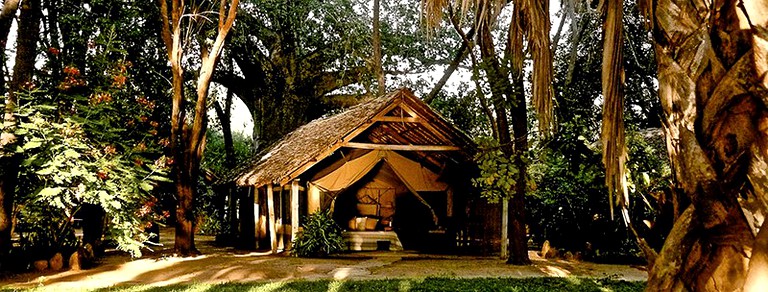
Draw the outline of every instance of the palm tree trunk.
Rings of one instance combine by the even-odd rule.
[[[660,0],[646,6],[656,45],[656,58],[659,64],[659,93],[663,109],[667,146],[677,183],[684,194],[691,199],[691,205],[677,220],[649,276],[648,291],[688,290],[693,291],[729,291],[758,287],[765,280],[766,258],[768,246],[756,238],[756,230],[763,224],[762,220],[746,220],[758,211],[765,214],[768,201],[768,175],[765,170],[768,157],[768,82],[766,78],[768,51],[766,2],[761,0],[726,0],[704,1]],[[750,201],[757,204],[741,204]]]

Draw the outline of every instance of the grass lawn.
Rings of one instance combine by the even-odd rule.
[[[566,278],[491,278],[469,279],[443,278],[427,278],[425,279],[405,279],[350,281],[332,281],[328,280],[316,281],[300,281],[278,282],[245,283],[204,284],[168,286],[164,287],[134,286],[119,287],[96,290],[94,291],[157,292],[174,291],[183,292],[234,291],[271,292],[276,291],[373,291],[377,292],[392,291],[607,291],[643,291],[646,282],[631,282],[608,279]],[[29,291],[51,291],[51,289],[40,288]]]

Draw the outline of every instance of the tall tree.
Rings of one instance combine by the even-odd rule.
[[[508,1],[460,1],[455,4],[450,2],[422,0],[422,10],[426,17],[428,26],[434,27],[438,25],[445,10],[449,12],[449,18],[469,49],[476,75],[480,67],[484,70],[491,96],[487,101],[479,82],[476,90],[494,130],[495,137],[504,155],[512,160],[517,170],[512,184],[503,184],[503,191],[510,200],[508,234],[510,242],[508,264],[530,264],[527,252],[527,240],[525,226],[525,196],[527,188],[527,163],[524,156],[528,149],[528,134],[527,107],[523,84],[524,40],[531,52],[534,64],[533,83],[533,103],[538,116],[540,132],[548,136],[552,129],[552,56],[548,31],[550,26],[547,2],[523,0],[514,2],[511,19],[508,25],[506,45],[502,56],[496,52],[497,48],[491,29],[496,26],[500,12],[508,5]],[[468,12],[473,12],[472,31],[476,31],[475,41],[471,40],[459,27],[459,17]],[[473,56],[475,48],[479,51],[480,59]]]
[[[380,16],[380,0],[374,0],[373,5],[373,15],[372,36],[373,58],[373,67],[377,80],[377,94],[380,95],[384,94],[386,90],[385,79],[382,64],[382,52],[381,39]]]
[[[261,147],[270,144],[297,127],[324,114],[329,110],[355,103],[354,92],[339,92],[338,89],[364,81],[368,82],[372,78],[371,65],[365,61],[371,59],[371,35],[367,23],[357,15],[350,0],[321,1],[317,0],[305,0],[284,2],[260,0],[242,7],[242,12],[232,36],[231,47],[232,56],[239,71],[231,67],[217,73],[214,81],[228,88],[244,101],[254,119],[254,136]]]
[[[194,241],[194,199],[197,191],[196,186],[200,171],[200,163],[205,147],[205,133],[207,129],[207,105],[210,82],[229,32],[236,18],[239,0],[219,1],[218,20],[213,40],[204,39],[197,44],[200,49],[200,65],[195,85],[196,95],[193,111],[188,114],[184,96],[185,86],[183,62],[186,47],[193,41],[181,32],[186,29],[185,24],[191,28],[195,25],[203,25],[208,19],[201,14],[199,3],[192,2],[192,17],[186,17],[187,9],[184,0],[170,0],[170,6],[167,0],[159,0],[162,24],[161,36],[165,44],[172,75],[172,91],[171,138],[170,146],[174,159],[174,174],[177,198],[176,217],[175,249],[178,254],[185,256],[198,254]]]
[[[5,50],[7,46],[8,37],[10,32],[13,21],[17,11],[20,0],[5,0],[3,3],[2,9],[0,12],[0,48],[2,48],[2,53],[0,56],[0,64],[6,64],[6,57]],[[0,93],[4,94],[6,89],[5,88],[5,66],[0,66]]]
[[[2,134],[0,134],[0,147],[1,152],[0,163],[2,169],[0,176],[0,255],[4,255],[10,249],[10,239],[12,227],[12,213],[18,177],[20,158],[16,150],[18,139],[15,132],[18,122],[16,116],[16,107],[18,103],[18,92],[32,88],[35,59],[37,55],[37,43],[39,36],[41,9],[40,0],[26,0],[21,2],[20,7],[21,12],[18,23],[18,27],[15,63],[8,94],[5,103],[5,110],[3,120]]]
[[[768,175],[765,171],[768,152],[768,81],[766,77],[768,53],[768,3],[760,0],[677,1],[665,0],[645,2],[645,11],[654,40],[658,69],[659,93],[664,114],[663,122],[669,155],[680,194],[692,202],[678,217],[649,273],[648,291],[733,291],[737,290],[758,291],[766,287],[768,268],[768,231],[763,226],[765,221],[751,215],[768,211]],[[621,17],[606,17],[606,34],[621,33],[615,28]],[[615,118],[607,120],[610,128],[621,123],[622,116],[614,111],[608,114]],[[607,108],[619,108],[622,99],[606,99]],[[606,38],[606,46],[618,48],[617,38]],[[611,168],[617,170],[621,161],[610,157],[605,160],[614,163]],[[612,65],[603,65],[612,71],[608,75],[617,74],[620,69]],[[615,64],[617,55],[613,54],[604,60]],[[619,135],[604,135],[605,139],[618,139]],[[605,84],[615,84],[608,78],[604,75]],[[616,3],[608,3],[608,7],[621,7]]]

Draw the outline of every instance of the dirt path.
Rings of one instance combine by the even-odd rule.
[[[145,285],[160,286],[184,283],[209,283],[236,282],[332,279],[373,279],[447,277],[473,278],[478,277],[542,277],[546,276],[563,277],[612,277],[629,280],[646,280],[647,272],[625,265],[612,265],[540,259],[534,251],[530,253],[533,264],[529,266],[511,266],[496,258],[463,256],[426,255],[407,252],[369,252],[346,254],[342,257],[327,259],[303,259],[282,255],[273,255],[265,253],[237,253],[230,249],[211,246],[212,238],[202,236],[196,241],[204,255],[192,258],[181,258],[170,256],[170,249],[159,251],[140,259],[133,260],[126,256],[115,254],[106,257],[102,264],[90,270],[22,274],[0,281],[1,287],[37,287],[42,286],[55,290],[71,288],[86,289],[108,287],[118,285]]]

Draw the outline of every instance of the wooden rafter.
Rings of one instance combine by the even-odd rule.
[[[400,134],[411,130],[410,128],[404,132],[400,132],[400,133],[396,131],[390,127],[381,126],[381,127],[376,128],[382,132],[384,132],[381,136],[382,140],[386,140],[386,135],[391,136],[391,138],[397,141],[407,141],[409,140]],[[417,156],[418,159],[422,159],[431,164],[439,168],[441,164],[433,157],[434,151],[432,154],[428,154],[416,151],[414,152],[410,152]],[[369,135],[369,140],[371,138]]]
[[[370,128],[375,123],[374,119],[381,117],[402,103],[402,98],[398,99],[394,99],[395,101],[385,107],[370,120],[348,133],[339,141],[329,147],[319,155],[318,155],[307,163],[299,167],[292,171],[287,175],[280,179],[279,184],[284,185],[293,179],[298,174],[302,173],[324,159],[332,154],[337,150],[342,147],[341,145],[348,142]]]
[[[431,132],[440,139],[444,141],[451,141],[451,139],[445,135],[431,124],[430,122],[422,118],[419,122],[420,124]],[[401,104],[401,109],[402,109],[412,116],[420,116],[414,109],[409,106],[405,104]]]
[[[405,117],[385,116],[379,116],[372,119],[373,121],[386,122],[393,122],[412,123],[421,123],[422,119],[418,117]]]
[[[343,143],[342,147],[354,148],[358,149],[381,150],[409,151],[458,151],[462,149],[458,146],[448,145],[410,145],[388,144],[367,143],[353,142],[348,142],[344,144]]]

